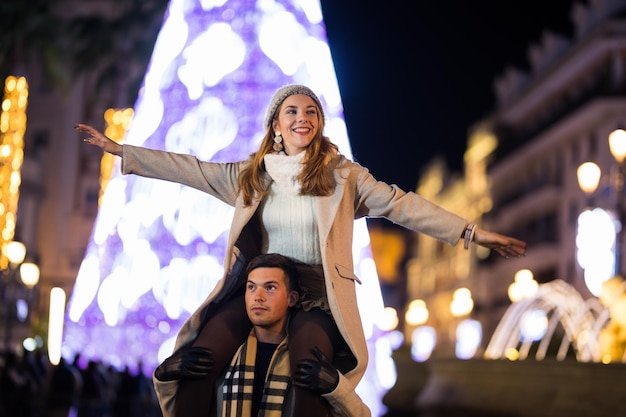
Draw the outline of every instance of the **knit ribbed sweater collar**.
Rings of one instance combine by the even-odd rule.
[[[297,179],[302,169],[302,161],[306,152],[303,151],[296,155],[274,154],[266,154],[264,157],[265,167],[267,172],[278,187],[282,189],[296,193],[300,192],[301,186]]]

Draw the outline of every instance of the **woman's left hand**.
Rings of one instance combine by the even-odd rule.
[[[526,252],[526,243],[520,240],[507,236],[493,232],[486,231],[477,227],[475,231],[473,242],[481,246],[494,250],[498,253],[506,258],[511,256],[518,257],[524,256]]]
[[[78,123],[80,124],[75,125],[75,129],[79,132],[88,134],[90,136],[82,140],[87,143],[98,147],[105,151],[114,155],[121,156],[123,147],[122,145],[114,141],[106,136],[101,132],[89,125]]]

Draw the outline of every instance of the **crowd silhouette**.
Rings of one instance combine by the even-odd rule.
[[[12,352],[0,352],[0,417],[158,417],[162,415],[160,411],[150,376],[144,374],[141,363],[134,372],[127,367],[121,370],[97,361],[91,360],[83,361],[80,355],[76,355],[71,362],[61,358],[59,365],[51,365],[44,351],[38,350],[32,352],[25,350],[19,354]]]

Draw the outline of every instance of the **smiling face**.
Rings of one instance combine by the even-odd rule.
[[[286,155],[295,155],[306,149],[313,140],[318,131],[319,125],[319,110],[311,97],[303,94],[295,94],[286,98],[281,105],[277,113],[277,116],[272,125],[274,132],[280,132],[283,138],[283,144]]]
[[[297,303],[298,293],[290,290],[287,283],[288,278],[282,269],[275,267],[259,267],[249,272],[245,294],[245,300],[248,316],[254,325],[257,337],[260,341],[270,343],[278,343],[285,335],[285,325],[289,308]]]

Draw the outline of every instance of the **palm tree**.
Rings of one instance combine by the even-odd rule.
[[[44,80],[57,88],[65,90],[76,76],[88,74],[93,81],[93,96],[95,101],[104,91],[119,91],[118,96],[110,98],[112,106],[128,106],[132,104],[139,88],[168,4],[168,0],[109,0],[109,11],[105,14],[80,14],[72,5],[77,1],[65,0],[54,2],[47,0],[1,0],[0,6],[0,80],[4,80],[8,75],[27,75],[27,68],[40,68]]]
[[[0,57],[0,80],[4,80],[9,75],[25,76],[27,68],[36,66],[40,68],[44,77],[62,87],[68,86],[69,78],[66,67],[68,49],[65,47],[66,39],[63,35],[66,22],[53,14],[49,0],[32,0],[28,1],[14,0],[1,0],[0,5]]]
[[[153,47],[162,24],[163,17],[168,1],[164,0],[110,0],[114,10],[111,15],[106,17],[93,15],[72,18],[68,34],[72,40],[71,53],[72,70],[74,74],[95,73],[96,75],[93,85],[93,97],[99,97],[107,92],[114,92],[109,98],[111,107],[125,107],[132,106],[145,73],[146,68],[152,53]]]

